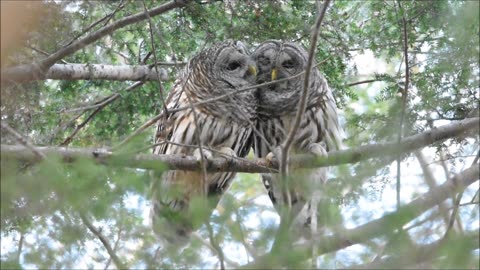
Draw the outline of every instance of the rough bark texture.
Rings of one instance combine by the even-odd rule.
[[[153,66],[145,65],[134,66],[124,65],[85,64],[54,64],[45,74],[38,74],[33,80],[55,79],[56,80],[102,80],[125,81],[156,81],[157,77]],[[8,80],[10,78],[15,78],[26,72],[30,72],[27,66],[21,66],[5,70],[2,75]],[[160,80],[164,80],[168,79],[167,73],[166,69],[158,68]]]
[[[298,168],[321,167],[358,162],[359,161],[382,156],[404,154],[429,145],[433,143],[464,134],[468,132],[479,132],[479,118],[470,118],[437,128],[405,138],[400,144],[396,143],[375,144],[362,146],[355,149],[330,152],[328,157],[317,158],[311,155],[299,155],[291,157],[291,164]],[[192,156],[139,154],[129,157],[124,154],[115,154],[106,149],[87,149],[56,147],[35,147],[36,151],[45,155],[54,154],[62,157],[67,163],[79,158],[92,158],[102,164],[111,164],[136,168],[151,169],[159,169],[159,164],[163,163],[173,170],[201,170],[200,163]],[[253,161],[237,158],[233,159],[225,158],[216,158],[208,160],[207,171],[213,172],[228,171],[256,173],[276,172],[279,164],[271,164],[264,159],[260,159]],[[14,158],[28,163],[40,161],[38,156],[21,145],[1,145],[2,158]]]

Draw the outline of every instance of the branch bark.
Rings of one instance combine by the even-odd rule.
[[[2,70],[1,82],[26,82],[43,78],[51,66],[61,59],[77,51],[122,27],[147,19],[147,14],[143,11],[138,13],[121,19],[111,23],[88,35],[83,38],[77,40],[54,53],[39,62],[26,65],[21,65]],[[185,6],[191,0],[174,0],[152,9],[147,12],[149,16],[155,16],[164,13],[173,9]]]
[[[327,157],[315,157],[311,155],[298,155],[292,157],[290,163],[297,168],[310,168],[323,167],[357,162],[367,159],[408,153],[436,142],[461,135],[467,132],[478,132],[480,127],[479,118],[472,118],[459,121],[408,137],[404,138],[400,144],[396,142],[366,145],[354,149],[329,152]],[[106,149],[47,147],[32,147],[38,152],[47,155],[51,154],[61,156],[65,162],[71,162],[79,158],[95,159],[99,164],[109,164],[129,167],[155,170],[159,168],[159,164],[164,163],[170,170],[200,170],[201,167],[196,158],[191,156],[173,155],[162,155],[140,154],[129,157],[124,154],[115,154]],[[212,172],[231,171],[253,173],[269,173],[278,168],[278,164],[273,163],[270,167],[266,164],[272,164],[263,159],[258,159],[254,161],[239,158],[228,160],[224,158],[213,158],[206,161],[207,171]],[[41,160],[30,150],[21,145],[1,145],[2,158],[13,158],[25,162],[35,163]]]
[[[461,135],[467,132],[479,132],[479,117],[459,121],[404,138],[400,144],[396,142],[365,145],[354,149],[330,152],[327,157],[314,157],[310,155],[298,155],[291,158],[291,164],[297,168],[313,168],[331,166],[350,163],[355,163],[366,159],[410,153],[415,150],[446,139]],[[125,154],[115,154],[106,149],[48,147],[32,147],[38,152],[46,155],[51,154],[62,156],[65,162],[71,162],[79,158],[92,158],[102,164],[108,164],[145,169],[159,169],[159,163],[165,163],[172,170],[200,170],[201,167],[196,158],[191,156],[173,155],[159,155],[141,154],[126,158]],[[218,172],[229,171],[255,173],[269,173],[278,168],[278,164],[270,162],[271,167],[267,166],[267,161],[263,159],[252,161],[240,158],[228,160],[221,158],[213,158],[206,161],[207,171],[212,172]],[[2,157],[17,159],[21,161],[33,163],[41,160],[33,152],[21,145],[1,145]]]
[[[140,65],[136,66],[126,65],[115,65],[93,64],[55,64],[47,70],[48,71],[44,74],[31,79],[34,80],[42,80],[46,79],[63,80],[101,80],[124,81],[157,81],[157,74],[154,66],[148,65]],[[2,77],[5,76],[5,79],[21,77],[25,70],[18,68],[9,68],[2,73]],[[167,70],[158,68],[158,75],[161,80],[168,80]]]
[[[291,255],[298,259],[299,261],[308,259],[312,245],[320,243],[318,246],[318,255],[336,251],[393,232],[419,216],[426,211],[435,206],[459,192],[462,192],[466,187],[479,180],[479,168],[477,163],[471,167],[460,173],[443,184],[436,187],[406,205],[400,207],[397,211],[387,214],[380,218],[359,226],[353,229],[345,230],[338,234],[327,236],[320,235],[313,237],[312,241],[294,247]],[[269,253],[259,258],[253,263],[245,265],[243,268],[259,268],[272,267],[276,264],[281,265],[279,261],[279,257]]]

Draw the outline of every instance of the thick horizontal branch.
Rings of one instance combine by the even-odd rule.
[[[161,165],[166,164],[170,170],[183,170],[194,171],[202,169],[199,162],[194,156],[176,155],[162,155],[140,154],[130,157],[125,154],[115,154],[104,149],[75,148],[65,147],[34,147],[35,150],[47,156],[51,155],[61,157],[64,162],[72,162],[83,158],[95,160],[98,164],[109,164],[111,165],[154,170],[163,169],[168,169]],[[271,172],[272,169],[259,165],[252,161],[238,158],[233,159],[219,158],[208,159],[207,170],[213,172],[227,171],[248,172],[252,173],[257,172]],[[34,163],[41,160],[32,152],[21,145],[1,145],[1,152],[2,158],[10,158],[18,160],[21,162]]]
[[[443,248],[448,248],[449,243],[461,243],[463,250],[454,250],[462,255],[459,256],[464,256],[471,251],[479,248],[480,244],[478,240],[480,236],[478,231],[473,232],[469,232],[465,234],[449,238],[443,238],[430,244],[422,245],[414,247],[400,254],[396,254],[392,256],[369,263],[365,264],[351,266],[346,269],[397,269],[410,268],[415,266],[435,259],[442,255],[447,255],[441,252]],[[449,256],[454,257],[455,255],[450,253]]]
[[[125,81],[157,81],[157,76],[154,67],[149,65],[140,65],[136,66],[124,65],[85,64],[55,64],[45,73],[33,78],[36,80],[52,79],[57,80],[102,80]],[[14,78],[20,76],[25,71],[21,68],[11,68],[4,71],[2,75],[8,78]],[[168,79],[167,72],[165,69],[157,68],[160,74],[160,79],[164,80]]]
[[[352,163],[368,159],[381,157],[385,156],[402,155],[427,146],[436,142],[442,141],[450,138],[460,136],[466,133],[472,133],[477,134],[480,127],[480,118],[470,118],[459,121],[452,121],[452,123],[404,138],[401,143],[395,142],[376,144],[364,145],[353,149],[329,152],[327,157],[313,157],[310,155],[300,155],[293,157],[291,164],[297,167],[321,167]],[[274,168],[279,164],[273,164]],[[264,165],[260,161],[258,164]]]
[[[306,168],[328,166],[350,163],[377,157],[407,153],[429,145],[433,143],[464,134],[466,132],[479,132],[479,118],[472,118],[453,123],[405,138],[400,144],[396,143],[376,144],[361,146],[355,149],[330,152],[328,156],[317,158],[310,155],[299,155],[291,157],[291,164],[298,168]],[[71,162],[79,158],[87,158],[94,159],[101,164],[110,164],[129,167],[147,169],[158,169],[160,163],[164,163],[172,170],[200,170],[201,166],[193,156],[173,155],[162,155],[140,154],[132,156],[124,154],[116,154],[104,149],[73,148],[55,147],[33,147],[39,153],[61,156],[67,162]],[[278,169],[278,164],[269,164],[264,158],[253,161],[242,159],[213,158],[208,160],[207,171],[213,172],[228,171],[255,173],[266,173]],[[21,145],[1,145],[1,151],[2,157],[8,157],[31,163],[39,161],[38,157],[30,150]]]
[[[311,253],[309,251],[313,244],[318,244],[318,255],[336,251],[384,235],[393,233],[397,230],[429,209],[441,203],[447,199],[462,191],[471,184],[479,180],[479,169],[478,164],[474,164],[473,166],[456,175],[444,183],[430,190],[408,204],[401,207],[396,211],[391,213],[353,229],[345,230],[341,231],[341,233],[329,236],[317,236],[307,243],[294,247],[295,256],[299,261],[308,259]],[[243,266],[243,268],[261,268],[278,266],[283,264],[275,254],[266,254],[250,264]]]
[[[84,37],[75,41],[47,57],[39,62],[26,65],[22,65],[2,70],[1,82],[16,82],[18,83],[32,81],[44,77],[44,73],[47,72],[50,67],[63,58],[77,51],[111,33],[118,29],[137,22],[147,19],[148,15],[152,17],[166,12],[176,8],[184,7],[191,0],[173,0],[151,9],[146,12],[141,12],[123,18],[113,22],[103,27],[96,31],[91,33]],[[7,76],[8,73],[11,76]]]

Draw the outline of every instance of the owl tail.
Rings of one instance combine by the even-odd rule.
[[[189,242],[190,236],[193,230],[193,226],[188,219],[182,218],[181,212],[177,211],[166,206],[161,204],[161,202],[153,200],[152,202],[152,206],[150,210],[150,216],[151,220],[152,228],[155,234],[161,238],[161,240],[165,240],[169,246],[175,246],[180,247],[184,246]]]

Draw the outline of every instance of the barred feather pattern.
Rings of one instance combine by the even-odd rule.
[[[340,149],[343,134],[339,124],[336,104],[331,91],[326,81],[316,67],[311,73],[307,101],[307,107],[294,140],[291,154],[300,153],[313,153],[317,155],[325,155],[329,151]],[[261,88],[257,90],[258,107],[257,111],[258,117],[256,125],[259,134],[254,134],[254,151],[256,157],[263,158],[277,149],[285,140],[294,122],[304,79],[304,75],[290,80]],[[271,81],[274,68],[276,79],[283,79],[299,73],[305,70],[308,57],[308,52],[300,45],[292,43],[271,40],[263,43],[254,50],[253,57],[257,64],[259,71],[257,78],[257,83]],[[306,181],[304,185],[297,179],[292,179],[288,190],[290,197],[294,224],[305,226],[311,226],[312,218],[318,203],[321,199],[321,188],[327,177],[327,168],[321,168],[310,170],[297,170],[293,177],[302,178]],[[272,174],[262,174],[262,179],[271,200],[276,208],[287,205],[287,195],[282,190],[281,181],[278,175]]]
[[[154,142],[158,145],[153,150],[153,154],[175,154],[192,155],[201,142],[202,148],[217,150],[223,148],[230,148],[236,157],[246,157],[252,144],[252,128],[250,124],[254,117],[256,106],[254,93],[247,91],[184,110],[169,113],[158,121]],[[201,223],[191,221],[194,215],[191,205],[192,199],[197,198],[209,199],[209,206],[208,216],[216,206],[222,195],[229,187],[235,175],[233,172],[207,173],[204,180],[202,172],[192,171],[170,170],[160,176],[156,175],[151,188],[152,204],[151,213],[153,229],[159,235],[171,243],[184,243],[188,238],[189,234],[205,221],[207,216],[202,217]],[[251,73],[255,63],[250,58],[244,45],[240,42],[230,40],[215,45],[201,52],[190,60],[176,81],[167,99],[167,111],[176,109],[211,99],[247,86],[253,85],[256,72]],[[211,152],[215,156],[217,152]]]

